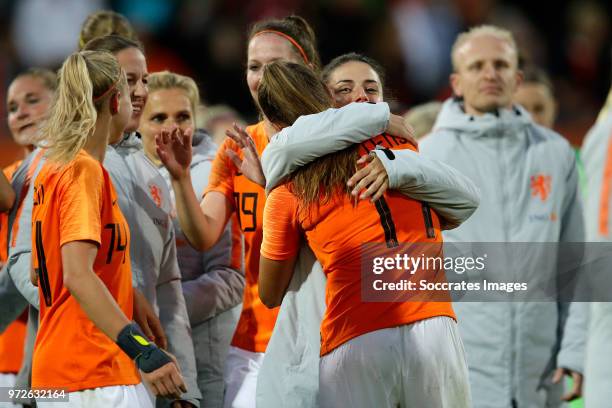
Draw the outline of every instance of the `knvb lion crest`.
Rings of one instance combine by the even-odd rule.
[[[552,186],[552,180],[551,176],[542,174],[537,174],[530,177],[531,197],[540,197],[541,201],[545,202],[549,196],[551,192]]]
[[[150,194],[154,202],[157,206],[159,208],[161,208],[162,204],[162,195],[161,190],[158,186],[154,184],[150,184],[149,186]]]

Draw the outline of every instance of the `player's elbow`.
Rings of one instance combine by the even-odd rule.
[[[38,285],[38,276],[36,272],[32,267],[30,270],[30,281],[33,285],[37,287]]]
[[[76,285],[75,280],[73,275],[64,272],[63,279],[63,284],[66,289],[72,294]]]
[[[14,204],[15,200],[15,195],[14,190],[10,189],[0,195],[0,212],[4,212],[10,210]]]
[[[283,294],[277,294],[270,290],[266,290],[265,287],[260,284],[258,289],[260,298],[262,302],[267,308],[272,309],[278,307],[282,302]]]
[[[208,231],[206,232],[197,230],[188,232],[184,230],[185,236],[189,245],[197,251],[202,252],[208,251],[212,247],[213,247],[220,238],[221,234],[212,233],[212,231]]]
[[[197,251],[202,252],[208,251],[214,244],[214,242],[210,242],[205,240],[196,240],[192,241],[189,241],[190,245]]]
[[[84,279],[85,276],[76,271],[71,271],[64,267],[63,276],[63,285],[70,293],[74,295],[79,289],[83,287]]]

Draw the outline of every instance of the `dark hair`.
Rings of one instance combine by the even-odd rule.
[[[534,65],[526,65],[523,69],[523,83],[534,83],[543,85],[548,88],[551,95],[554,95],[554,90],[552,82],[550,78],[546,72],[542,69]]]
[[[277,31],[290,37],[298,43],[308,58],[308,62],[311,64],[313,69],[318,72],[321,67],[320,57],[317,50],[315,33],[312,28],[304,18],[294,15],[279,19],[274,19],[264,20],[257,22],[251,27],[248,38],[249,43],[258,33],[268,30]],[[299,50],[292,46],[295,53],[303,60]]]
[[[142,44],[137,40],[130,39],[117,35],[105,35],[107,36],[98,37],[91,40],[84,46],[83,50],[98,51],[105,51],[114,55],[125,49],[132,48],[138,48],[144,55],[144,49]]]
[[[385,91],[385,72],[383,67],[378,62],[371,58],[355,52],[345,54],[341,55],[331,60],[322,70],[321,76],[324,82],[328,83],[330,77],[334,70],[343,65],[349,62],[355,61],[364,63],[370,66],[377,74],[381,82],[381,86]]]

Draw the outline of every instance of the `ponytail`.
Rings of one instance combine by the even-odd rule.
[[[67,58],[59,72],[59,81],[53,106],[49,118],[45,124],[41,133],[45,139],[43,143],[48,148],[47,155],[48,160],[56,162],[61,165],[70,162],[85,145],[95,129],[98,112],[112,93],[112,88],[116,86],[121,77],[121,70],[115,58],[110,54],[105,52],[83,51],[71,55]]]

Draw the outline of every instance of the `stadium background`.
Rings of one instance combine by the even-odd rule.
[[[323,63],[344,52],[360,51],[379,60],[387,70],[394,111],[401,113],[412,105],[434,99],[443,99],[449,95],[448,76],[451,69],[449,51],[456,34],[468,26],[488,22],[505,26],[513,31],[525,59],[545,68],[552,75],[560,110],[556,128],[577,147],[592,123],[609,89],[610,79],[612,2],[586,0],[560,0],[554,3],[554,10],[545,2],[522,0],[506,1],[494,0],[256,0],[251,1],[235,0],[0,0],[0,118],[0,166],[12,162],[15,148],[10,139],[6,125],[6,89],[11,78],[22,68],[33,65],[57,68],[65,56],[75,48],[80,24],[89,12],[103,7],[122,12],[135,24],[146,47],[150,73],[164,68],[192,76],[198,81],[205,104],[225,103],[237,109],[249,123],[257,117],[244,81],[245,39],[248,25],[257,19],[285,15],[292,12],[305,16],[315,28]]]
[[[296,13],[306,17],[315,29],[323,63],[340,54],[351,51],[362,52],[378,60],[387,69],[387,99],[392,100],[393,110],[399,114],[415,104],[449,96],[450,48],[457,33],[474,24],[493,23],[506,27],[514,33],[524,59],[544,68],[552,77],[559,106],[557,129],[577,147],[593,122],[610,88],[612,49],[612,2],[585,0],[557,0],[551,10],[551,3],[526,0],[503,1],[499,0],[255,0],[114,0],[0,0],[0,167],[11,163],[19,151],[10,138],[6,123],[6,89],[12,77],[22,69],[31,66],[58,67],[65,56],[75,49],[81,24],[87,14],[98,9],[113,9],[125,15],[134,23],[146,48],[150,72],[166,69],[195,77],[206,105],[225,104],[235,108],[249,124],[255,121],[256,114],[244,80],[245,60],[245,40],[249,24],[258,19]]]

